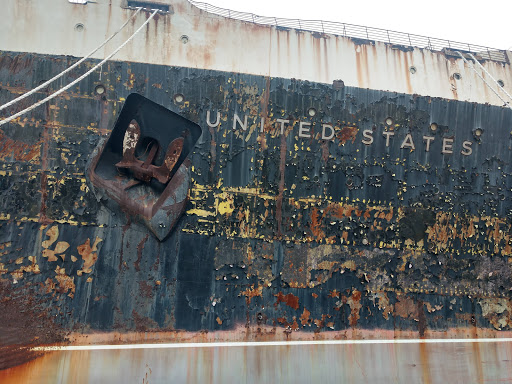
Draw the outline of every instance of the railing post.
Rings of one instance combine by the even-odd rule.
[[[465,45],[470,53],[473,47],[475,52],[487,53],[490,60],[492,55],[497,60],[503,60],[501,56],[507,57],[506,50],[499,50],[491,51],[491,48],[487,47],[472,46],[466,43],[456,43],[452,48],[452,42],[448,40],[432,38],[425,36],[413,35],[412,39],[410,33],[394,32],[398,35],[392,40],[390,34],[391,31],[383,29],[364,26],[356,25],[354,30],[350,31],[352,37],[362,38],[361,28],[363,28],[367,39],[370,40],[370,28],[375,39],[384,42],[387,37],[388,44],[393,44],[393,41],[397,41],[397,44],[403,44],[404,37],[407,36],[410,46],[413,46],[413,39],[418,46],[424,47],[425,38],[427,39],[428,47],[432,51],[438,48],[447,48],[453,50],[458,50],[463,49]],[[189,0],[192,4],[201,9],[215,14],[224,16],[227,14],[229,18],[233,18],[245,21],[250,13],[253,24],[261,17],[249,12],[243,14],[244,16],[231,15],[231,10],[213,6],[207,3],[194,0]],[[349,37],[347,33],[347,24],[336,22],[330,28],[331,32],[337,34],[342,33],[342,36]],[[316,20],[315,23],[319,21],[322,33],[326,33],[323,20]],[[271,25],[270,18],[263,17],[263,21],[259,22],[267,25]],[[316,24],[312,23],[311,30],[318,31]],[[302,24],[300,19],[297,19],[299,29],[302,30]],[[280,25],[276,17],[274,17],[275,26],[279,27]],[[292,19],[282,19],[286,22],[295,23]],[[343,25],[343,30],[341,31],[340,25]],[[384,30],[386,33],[386,37],[384,35]]]

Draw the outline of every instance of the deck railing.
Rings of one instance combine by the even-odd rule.
[[[233,19],[251,22],[257,24],[275,26],[279,28],[288,28],[330,34],[359,39],[382,42],[394,45],[416,47],[433,51],[444,51],[448,53],[453,52],[453,56],[459,57],[455,51],[470,52],[477,55],[477,59],[507,62],[506,51],[473,44],[457,42],[445,39],[441,39],[394,31],[338,22],[315,20],[307,20],[293,19],[259,16],[251,13],[235,11],[214,6],[207,3],[189,0],[190,3],[198,8],[210,13]]]

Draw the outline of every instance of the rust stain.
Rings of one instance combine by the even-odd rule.
[[[347,297],[343,296],[343,301],[347,303],[349,306],[351,310],[351,314],[349,316],[349,322],[350,326],[354,327],[358,324],[357,323],[360,318],[360,310],[362,307],[361,302],[360,304],[361,298],[361,292],[357,290],[354,290],[351,296],[347,298]]]
[[[7,68],[12,75],[16,75],[22,71],[33,67],[34,56],[27,54],[21,54],[13,58],[7,57],[1,59],[0,64],[1,68]]]
[[[0,160],[5,161],[11,159],[15,161],[19,161],[34,162],[39,159],[41,152],[41,142],[39,141],[34,144],[30,144],[15,140],[13,140],[5,135],[1,129],[0,132]]]
[[[283,302],[290,307],[296,310],[299,308],[299,298],[296,296],[290,293],[286,295],[283,295],[280,291],[276,296],[277,298],[277,302],[273,305],[277,306],[280,302]]]
[[[286,148],[287,148],[285,135],[281,135],[280,154],[280,161],[279,170],[280,174],[279,187],[279,192],[276,201],[276,210],[277,232],[277,236],[282,238],[282,210],[284,190],[285,180],[286,155]]]
[[[153,329],[158,328],[158,324],[153,320],[145,316],[141,315],[136,311],[132,309],[132,319],[134,323],[135,327],[135,329],[139,332],[145,332],[149,330],[149,329]]]
[[[321,151],[322,155],[321,156],[324,163],[328,163],[327,162],[329,158],[329,145],[327,141],[325,140],[323,140],[321,144],[322,152]]]
[[[363,72],[367,66],[367,64],[366,57],[361,57],[363,56],[360,51],[362,49],[360,45],[355,45],[356,51],[356,55],[355,53],[356,59],[357,81],[358,86],[361,87],[365,87],[365,83],[363,75]]]
[[[0,299],[0,371],[22,364],[42,355],[40,352],[33,351],[31,347],[47,344],[64,342],[66,333],[55,323],[55,317],[51,312],[52,306],[45,302],[36,300],[37,294],[44,290],[39,285],[27,284],[23,288],[15,287],[9,282],[0,279],[0,291],[2,295]]]
[[[310,317],[310,311],[308,311],[305,307],[304,310],[302,314],[299,319],[300,320],[302,325],[304,326],[309,323]]]
[[[317,239],[317,241],[320,241],[325,238],[325,234],[321,228],[322,228],[321,217],[318,209],[316,207],[312,209],[311,219],[311,223],[310,228],[312,233]]]
[[[78,252],[84,261],[82,269],[83,270],[77,271],[77,274],[80,275],[83,273],[89,273],[92,271],[91,268],[94,265],[98,258],[97,253],[97,245],[103,240],[97,237],[96,238],[91,248],[90,239],[87,239],[85,243],[77,247]]]
[[[379,292],[375,294],[378,301],[378,307],[381,312],[382,310],[382,315],[384,319],[388,320],[390,314],[393,314],[394,308],[392,304],[390,304],[390,302],[386,292]]]
[[[257,296],[262,297],[263,286],[259,286],[255,289],[253,284],[252,286],[241,292],[241,296],[242,295],[246,296],[247,300],[247,304],[250,304],[252,299],[253,298]]]
[[[66,294],[67,293],[69,297],[73,298],[75,293],[76,288],[74,283],[74,279],[66,274],[65,268],[60,268],[62,267],[57,266],[55,270],[56,275],[55,278],[59,284],[59,287],[55,289],[58,293],[62,293]]]
[[[504,298],[487,298],[485,299],[480,299],[478,302],[482,310],[482,315],[492,324],[495,329],[500,330],[506,327],[512,327],[512,304],[511,300]]]
[[[44,285],[45,287],[45,293],[50,293],[55,290],[55,283],[52,278],[47,278],[45,281]]]
[[[325,321],[327,318],[331,318],[331,315],[329,315],[323,314],[321,318],[322,319],[316,319],[313,321],[317,327],[317,330],[319,330],[325,326],[326,325]]]
[[[144,246],[149,237],[149,234],[146,234],[146,235],[140,242],[137,246],[137,259],[134,263],[134,268],[135,266],[136,271],[140,271],[140,263],[142,258],[142,254]]]
[[[215,131],[213,127],[209,127],[210,134],[211,138],[210,147],[210,170],[212,181],[214,178],[213,172],[216,164],[216,148]]]
[[[50,133],[50,127],[48,123],[44,125],[42,138],[41,171],[40,181],[41,185],[41,201],[39,213],[39,219],[40,223],[46,224],[52,221],[47,217],[46,212],[47,207],[46,207],[48,195],[48,160],[49,144],[51,140]],[[49,121],[51,120],[50,115],[50,103],[46,103],[45,114],[46,120]]]
[[[418,305],[413,299],[408,297],[404,295],[398,294],[397,297],[398,301],[394,304],[395,311],[395,315],[399,316],[406,319],[418,319]]]
[[[422,343],[419,346],[420,353],[420,357],[422,373],[422,383],[428,384],[432,383],[430,371],[430,367],[429,356],[426,346],[426,344]]]
[[[417,304],[418,322],[418,326],[419,334],[421,338],[424,338],[427,327],[427,323],[426,316],[424,308],[424,303],[422,300],[418,300]]]
[[[336,127],[335,126],[335,131],[337,132],[336,136],[340,144],[343,145],[347,143],[349,141],[351,141],[352,145],[355,141],[359,130],[357,127],[351,126],[345,126],[341,128],[341,130]]]
[[[147,298],[152,298],[153,296],[153,287],[145,281],[140,281],[139,284],[139,291],[141,296]]]

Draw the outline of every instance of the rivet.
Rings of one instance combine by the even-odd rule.
[[[99,95],[104,94],[106,90],[104,86],[100,84],[95,87],[95,93]]]

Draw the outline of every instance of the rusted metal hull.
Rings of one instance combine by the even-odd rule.
[[[206,69],[122,61],[105,64],[99,75],[0,129],[0,354],[0,378],[33,380],[96,381],[92,366],[116,366],[128,379],[147,380],[146,373],[183,379],[185,371],[198,381],[206,373],[228,381],[232,374],[250,376],[252,381],[280,381],[339,377],[347,381],[380,381],[415,382],[439,382],[454,374],[466,381],[500,380],[509,378],[510,342],[478,344],[474,339],[507,337],[512,325],[512,215],[512,110],[497,105],[468,102],[349,86],[341,80],[325,83]],[[152,162],[167,148],[187,141],[176,136],[138,151],[126,144],[129,120],[118,132],[113,128],[125,102],[135,92],[201,128],[175,174],[176,158],[166,167]],[[134,351],[49,352],[46,346],[207,341],[356,340],[393,338],[418,340],[446,338],[469,339],[451,344],[363,344],[327,346],[228,347]],[[21,52],[0,52],[0,102],[10,100],[68,67],[75,59],[62,56]],[[52,87],[2,112],[7,117],[54,91]],[[169,126],[155,127],[150,123],[133,132],[156,139]],[[69,83],[92,65],[90,61],[68,73],[62,82]],[[220,357],[237,362],[237,370],[214,369]],[[263,349],[270,371],[252,372]],[[143,182],[152,195],[125,191]],[[195,371],[182,360],[184,355],[203,363]],[[319,367],[342,360],[331,373]],[[438,369],[437,364],[452,359],[453,367]],[[149,200],[159,202],[158,209],[147,209]],[[280,362],[287,367],[271,380]],[[133,149],[124,163],[126,148]],[[76,373],[85,368],[89,376]]]
[[[417,331],[422,337],[426,330],[468,326],[502,329],[510,327],[510,281],[509,209],[510,111],[497,107],[296,81],[128,63],[111,63],[101,76],[108,94],[94,97],[95,82],[85,85],[81,93],[69,95],[4,129],[3,165],[2,278],[9,290],[29,293],[63,330],[132,330],[183,329],[192,331],[230,329],[241,323],[272,325],[284,332],[375,328]],[[115,211],[97,201],[87,180],[86,165],[101,135],[107,134],[125,97],[136,90],[203,126],[203,134],[190,157],[192,184],[187,212],[171,235],[162,242],[124,214],[122,207]],[[4,52],[0,62],[4,97],[12,98],[17,80],[33,85],[67,62],[63,58]],[[336,134],[331,140],[320,140],[322,121],[331,124]],[[251,123],[245,131],[233,120],[234,113],[250,115]],[[211,128],[206,124],[206,111],[219,112],[221,124]],[[298,136],[299,120],[311,122],[309,138]],[[417,148],[401,148],[411,131]],[[185,103],[174,104],[168,93],[185,95]],[[372,144],[365,144],[364,130],[374,131]],[[464,156],[463,140],[472,142],[472,153]],[[317,118],[306,117],[305,106],[317,109]],[[436,137],[426,152],[423,135]],[[450,139],[452,154],[442,154],[446,147],[445,137]],[[27,312],[36,319],[40,312],[27,307]],[[283,124],[276,119],[289,120],[281,134]],[[394,121],[391,127],[384,121],[389,117]]]

